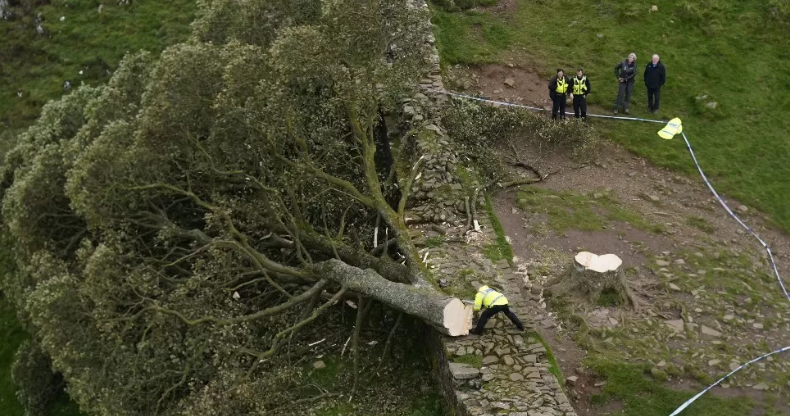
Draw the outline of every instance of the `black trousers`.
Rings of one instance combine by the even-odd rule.
[[[584,120],[586,120],[587,110],[586,96],[578,96],[574,95],[573,100],[573,106],[575,117],[576,118],[580,117]]]
[[[514,313],[509,309],[508,305],[500,305],[487,308],[481,313],[476,326],[473,332],[478,334],[482,334],[487,323],[493,316],[500,312],[503,312],[519,330],[523,330],[524,328],[522,323]]]
[[[614,108],[616,110],[622,107],[627,110],[630,104],[630,100],[634,89],[635,82],[633,80],[629,82],[623,82],[619,83],[618,93]]]
[[[558,110],[560,119],[565,119],[566,101],[566,95],[562,94],[555,94],[552,98],[553,103],[552,110],[552,119],[558,119]]]
[[[647,88],[648,104],[648,108],[651,110],[658,110],[660,106],[660,87],[656,88]]]

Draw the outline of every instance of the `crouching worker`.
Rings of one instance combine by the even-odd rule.
[[[484,285],[480,287],[475,297],[474,310],[479,312],[482,308],[484,309],[479,318],[476,327],[469,332],[476,335],[482,335],[485,327],[490,318],[500,312],[504,312],[505,314],[518,329],[523,331],[523,325],[516,315],[509,309],[507,298],[502,294]]]

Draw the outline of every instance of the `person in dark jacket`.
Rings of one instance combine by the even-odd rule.
[[[636,61],[637,58],[635,53],[630,53],[627,58],[619,63],[614,69],[615,76],[617,77],[619,84],[618,93],[613,113],[618,114],[618,109],[622,108],[626,114],[630,114],[628,109],[635,82],[635,78],[637,70]]]
[[[644,81],[647,89],[648,103],[647,111],[654,114],[658,113],[660,102],[660,89],[665,84],[666,78],[666,71],[664,65],[660,61],[659,55],[654,54],[651,62],[646,66],[644,74]]]
[[[565,119],[566,100],[570,92],[568,79],[564,75],[564,71],[558,68],[556,76],[551,78],[549,84],[549,93],[553,103],[552,110],[552,119],[557,119],[559,114],[560,119]]]
[[[582,68],[578,68],[576,77],[570,79],[570,85],[571,95],[573,102],[575,118],[580,118],[584,121],[586,121],[587,109],[586,97],[590,92],[590,83],[584,74]]]

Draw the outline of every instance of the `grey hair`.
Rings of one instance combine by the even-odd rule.
[[[660,59],[660,56],[657,54],[655,54],[651,57]]]
[[[637,55],[634,53],[630,53],[628,56],[628,58],[633,58],[634,61],[638,60],[637,59]]]

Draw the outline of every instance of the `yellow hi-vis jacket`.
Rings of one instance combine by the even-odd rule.
[[[507,305],[508,301],[504,295],[486,286],[479,287],[479,289],[475,297],[474,311],[479,311],[481,307],[488,308],[495,306]]]
[[[667,140],[672,139],[676,135],[682,133],[683,129],[682,128],[682,122],[680,118],[673,118],[662,130],[657,133],[662,138]]]

